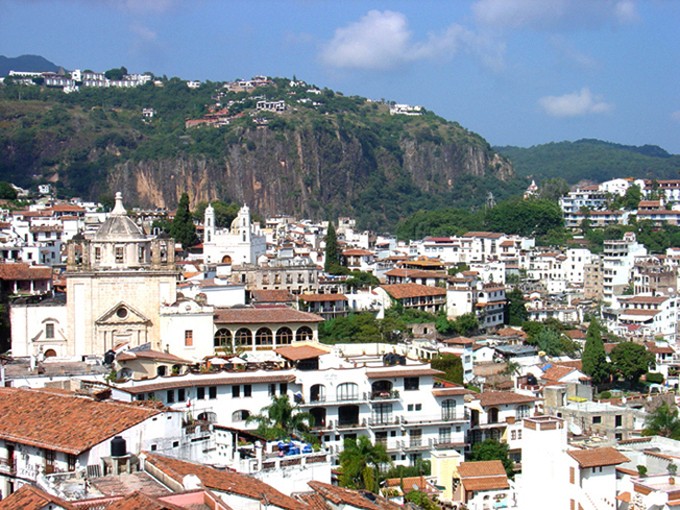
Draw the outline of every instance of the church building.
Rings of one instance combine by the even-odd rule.
[[[260,232],[259,225],[252,225],[249,207],[245,205],[240,209],[238,215],[232,222],[230,229],[217,229],[215,223],[215,209],[209,204],[204,211],[204,236],[203,245],[204,263],[209,264],[222,264],[233,265],[256,264],[260,256],[266,254],[266,236]]]
[[[174,258],[174,241],[163,234],[156,237],[148,236],[128,216],[123,206],[121,193],[117,193],[114,209],[94,234],[88,238],[79,233],[67,245],[67,260],[66,277],[67,297],[65,304],[17,303],[11,307],[12,335],[12,352],[14,356],[55,356],[67,359],[81,359],[89,355],[102,356],[107,351],[123,343],[132,348],[149,342],[152,349],[160,350],[160,305],[175,303],[178,273]]]

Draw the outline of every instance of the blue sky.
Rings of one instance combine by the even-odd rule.
[[[124,65],[132,72],[150,71],[169,77],[221,81],[261,74],[296,78],[345,93],[423,106],[482,135],[493,145],[516,145],[526,147],[547,142],[591,138],[632,145],[654,144],[680,154],[680,1],[670,0],[414,0],[407,1],[307,0],[0,0],[0,54],[11,57],[37,53],[66,68],[103,70]]]

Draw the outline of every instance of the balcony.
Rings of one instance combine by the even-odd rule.
[[[399,390],[391,390],[389,391],[375,391],[369,394],[369,400],[372,402],[380,402],[399,401]]]
[[[369,427],[373,428],[377,428],[398,427],[401,423],[400,417],[388,416],[383,417],[375,418],[369,418],[368,423]]]
[[[367,427],[367,423],[366,419],[363,419],[362,422],[337,422],[337,431],[343,430],[341,431],[362,430]]]
[[[402,424],[407,425],[414,425],[435,424],[442,423],[465,422],[469,421],[470,417],[470,413],[467,410],[459,412],[443,412],[437,415],[424,415],[402,416]]]
[[[0,459],[0,473],[12,475],[16,475],[16,460],[12,459]]]

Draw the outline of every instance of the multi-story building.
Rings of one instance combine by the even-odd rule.
[[[480,327],[487,329],[495,328],[503,324],[505,304],[506,304],[505,286],[497,283],[485,283],[481,280],[476,272],[464,272],[460,275],[449,279],[449,285],[446,292],[447,317],[451,319],[467,313],[474,313],[479,321]]]
[[[266,237],[259,229],[259,225],[251,223],[250,209],[244,205],[239,211],[237,216],[232,222],[230,229],[217,229],[214,208],[209,204],[205,209],[204,218],[203,254],[206,264],[212,264],[219,263],[231,265],[240,265],[257,264],[260,257],[266,253]]]
[[[616,297],[621,294],[628,286],[630,282],[632,269],[636,258],[647,255],[647,250],[645,246],[637,242],[635,234],[631,232],[626,232],[622,240],[605,240],[602,258],[603,268],[603,300],[616,308],[617,304]]]

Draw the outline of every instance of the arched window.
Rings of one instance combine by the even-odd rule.
[[[441,406],[442,416],[442,420],[451,420],[456,419],[456,401],[452,399],[448,399],[443,401]]]
[[[352,400],[357,400],[359,397],[358,385],[355,383],[343,383],[337,386],[337,400],[341,401]]]
[[[226,347],[230,346],[232,338],[231,332],[225,328],[221,328],[215,333],[214,340],[214,347]]]
[[[290,344],[293,338],[293,334],[290,328],[286,327],[282,327],[277,331],[276,336],[276,341],[277,345],[281,345]]]
[[[312,340],[313,336],[312,330],[308,327],[304,326],[305,327],[302,327],[297,330],[295,339],[298,341]]]
[[[205,421],[209,423],[214,423],[217,421],[217,417],[216,413],[212,412],[202,412],[197,416],[197,420],[201,421]]]
[[[268,328],[261,328],[256,331],[255,341],[256,345],[273,345],[273,338],[272,331]]]
[[[157,376],[161,376],[162,377],[167,375],[167,367],[163,365],[161,365],[157,367]]]
[[[47,349],[44,354],[44,356],[45,358],[56,357],[57,355],[55,350],[53,349]]]
[[[236,332],[235,337],[235,342],[236,346],[252,346],[252,333],[249,329],[245,328],[241,328]]]
[[[321,384],[316,384],[311,386],[310,391],[310,402],[322,402],[326,400],[325,386]]]
[[[239,410],[232,413],[232,421],[235,422],[241,421],[245,421],[249,418],[250,414],[250,411],[246,410]]]

